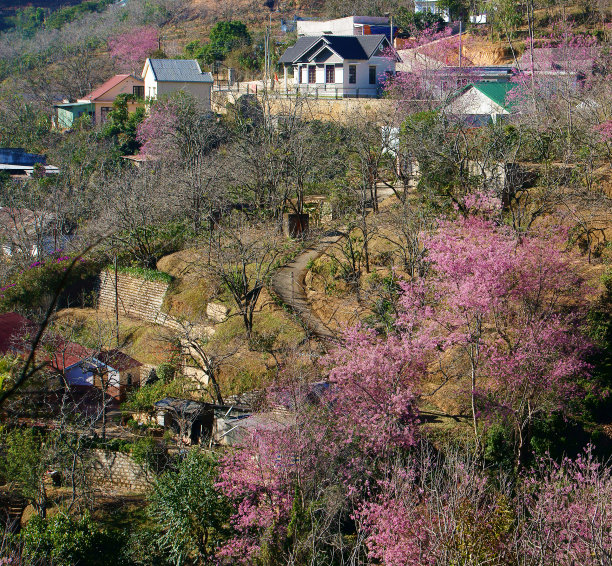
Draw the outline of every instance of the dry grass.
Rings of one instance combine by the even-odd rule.
[[[92,309],[78,309],[71,308],[58,311],[54,318],[54,324],[63,329],[66,336],[71,340],[92,348],[112,348],[116,346],[115,335],[115,321],[114,314]],[[164,340],[159,326],[145,323],[139,319],[123,316],[119,316],[119,333],[121,349],[126,353],[142,363],[156,365],[167,361],[171,355],[170,345]]]

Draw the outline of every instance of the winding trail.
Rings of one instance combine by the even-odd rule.
[[[336,230],[325,233],[319,241],[307,248],[292,261],[279,269],[272,278],[272,289],[304,322],[312,334],[322,342],[324,346],[334,341],[335,335],[313,312],[305,292],[305,277],[308,271],[308,266],[310,262],[315,260],[325,253],[326,249],[335,244],[343,238],[344,234]]]
[[[307,248],[292,261],[278,269],[272,278],[271,285],[272,289],[303,321],[312,334],[317,337],[324,347],[331,346],[337,339],[336,334],[313,312],[305,291],[305,278],[309,269],[308,264],[323,255],[327,249],[345,237],[345,233],[338,230],[330,230],[324,234],[320,240]],[[394,196],[393,189],[378,187],[378,202],[380,203],[387,198]]]

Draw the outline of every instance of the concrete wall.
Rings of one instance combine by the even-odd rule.
[[[136,492],[143,492],[150,488],[153,475],[138,464],[127,454],[119,452],[106,451],[99,449],[95,449],[91,451],[92,461],[91,478],[97,485],[109,489]]]
[[[311,97],[301,99],[302,103],[301,115],[304,120],[312,119],[348,123],[353,123],[357,115],[371,115],[374,119],[379,113],[387,117],[392,116],[395,111],[395,101],[389,99],[351,98],[327,99],[316,99]],[[269,98],[270,111],[272,115],[289,115],[293,113],[296,102],[294,97],[271,94]],[[216,112],[223,113],[227,112],[226,103],[234,104],[237,100],[235,93],[221,92],[215,92],[214,108]],[[254,105],[257,99],[256,95],[247,95]]]
[[[180,330],[183,326],[174,318],[162,311],[163,301],[168,288],[167,283],[149,281],[119,272],[117,285],[119,309],[119,315],[128,316],[176,330]],[[113,312],[115,308],[115,280],[113,271],[103,271],[99,277],[98,309]],[[208,337],[214,333],[214,327],[206,325],[195,325],[192,329],[193,333]],[[208,317],[212,322],[220,321],[208,312]]]
[[[133,86],[144,86],[144,81],[130,76],[95,100],[95,123],[98,124],[102,123],[102,107],[112,108],[112,105],[117,96],[121,94],[133,94]],[[135,111],[135,109],[140,105],[133,103],[128,103],[128,110],[130,113]]]
[[[176,92],[180,90],[188,92],[200,100],[210,109],[212,84],[200,82],[193,83],[171,82],[156,82],[156,98]],[[145,96],[148,96],[147,87],[145,83]]]
[[[297,36],[318,36],[326,33],[330,33],[334,35],[362,35],[362,25],[389,25],[389,17],[350,16],[331,20],[318,21],[314,20],[297,20]]]

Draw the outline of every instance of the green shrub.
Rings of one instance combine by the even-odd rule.
[[[92,261],[83,259],[77,260],[68,273],[66,273],[74,258],[64,255],[56,254],[43,262],[34,262],[25,270],[17,275],[11,282],[0,289],[0,309],[3,311],[36,309],[45,307],[47,302],[53,297],[55,293],[60,293],[60,299],[70,296],[78,296],[80,291],[96,276],[99,271],[99,265]]]
[[[117,268],[118,273],[126,274],[131,276],[149,281],[156,282],[170,283],[173,281],[173,277],[167,273],[160,271],[138,267],[125,267],[121,266]],[[114,266],[107,266],[106,268],[109,272],[114,270]]]
[[[166,397],[166,384],[161,379],[149,385],[144,385],[138,389],[128,393],[127,399],[122,406],[123,410],[137,412],[152,412],[154,403]]]
[[[154,438],[150,436],[146,436],[138,439],[132,443],[130,453],[133,460],[138,464],[158,474],[164,468],[167,461],[167,454],[164,444],[158,444]]]
[[[160,381],[164,383],[168,383],[172,381],[176,374],[176,367],[172,364],[168,362],[161,363],[156,369],[156,373]]]
[[[43,519],[38,516],[32,518],[22,532],[24,548],[24,554],[27,558],[27,563],[50,563],[56,566],[72,566],[76,564],[104,564],[103,549],[108,546],[107,534],[103,531],[98,531],[94,522],[88,513],[79,518],[75,518],[63,513],[61,513],[49,519]]]

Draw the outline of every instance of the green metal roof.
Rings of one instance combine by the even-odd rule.
[[[62,103],[54,104],[54,107],[59,108],[64,108],[68,109],[73,108],[75,109],[83,107],[91,107],[93,110],[94,104],[90,102],[75,102],[73,103]]]
[[[506,97],[509,91],[517,85],[509,82],[478,82],[471,85],[494,102],[507,110],[508,110],[514,105],[514,101],[506,101]]]

